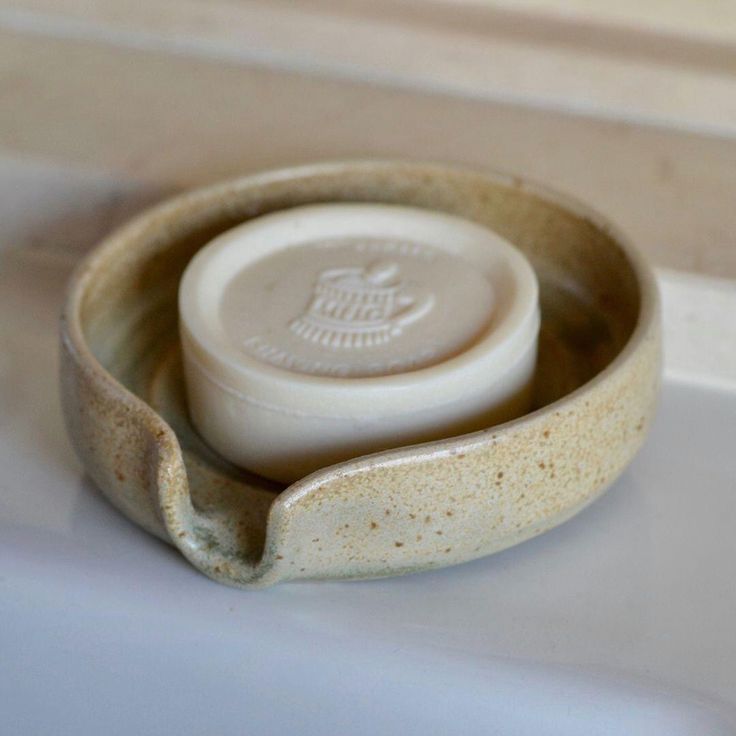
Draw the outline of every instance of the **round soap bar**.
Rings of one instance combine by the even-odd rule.
[[[529,409],[539,326],[538,289],[534,272],[521,253],[491,230],[469,221],[433,211],[388,204],[334,204],[303,206],[256,218],[217,237],[194,256],[181,281],[179,296],[182,343],[190,417],[203,438],[227,460],[268,477],[289,483],[319,468],[366,453],[473,431],[519,416]]]

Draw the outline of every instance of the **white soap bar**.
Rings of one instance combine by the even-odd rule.
[[[184,273],[179,292],[182,343],[190,416],[201,435],[215,450],[235,464],[280,481],[291,482],[319,468],[366,453],[482,429],[525,413],[529,408],[539,326],[538,289],[534,272],[520,252],[492,231],[466,220],[429,210],[388,205],[339,203],[295,208],[256,218],[217,237],[194,257]]]

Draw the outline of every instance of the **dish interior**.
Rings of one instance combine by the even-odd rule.
[[[168,205],[113,237],[90,267],[92,271],[81,307],[82,330],[95,357],[122,385],[149,404],[172,426],[183,451],[193,505],[203,519],[226,523],[243,558],[255,563],[262,553],[269,507],[282,486],[231,466],[211,451],[192,429],[187,414],[178,341],[177,290],[181,274],[194,254],[217,235],[251,218],[293,206],[324,202],[383,202],[430,208],[469,218],[491,228],[522,250],[530,261],[539,279],[542,320],[533,409],[542,408],[580,387],[609,365],[630,338],[639,312],[639,291],[632,266],[614,238],[587,219],[510,181],[438,168],[436,177],[425,167],[366,164],[298,171],[291,177],[247,179],[203,191]]]

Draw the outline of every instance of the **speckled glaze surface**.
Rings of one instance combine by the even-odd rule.
[[[657,289],[647,265],[610,227],[580,205],[511,177],[422,164],[387,162],[339,162],[270,172],[194,191],[155,207],[112,235],[81,264],[72,281],[61,322],[61,395],[69,433],[85,468],[112,503],[143,528],[175,545],[192,564],[215,580],[240,587],[261,586],[294,579],[365,578],[406,573],[460,563],[509,547],[565,521],[603,492],[625,468],[642,443],[654,411],[660,378],[661,342]],[[525,251],[540,280],[542,324],[534,411],[520,419],[465,436],[382,452],[325,468],[285,488],[230,466],[207,448],[189,425],[183,390],[177,328],[177,287],[182,271],[193,254],[217,234],[254,216],[302,204],[331,201],[388,202],[441,210],[486,224]]]

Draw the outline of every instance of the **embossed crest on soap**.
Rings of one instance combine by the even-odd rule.
[[[398,237],[358,235],[305,239],[267,257],[258,259],[230,279],[220,307],[221,326],[238,350],[260,361],[296,373],[345,378],[380,376],[418,370],[458,354],[476,340],[493,321],[496,302],[494,288],[487,273],[427,242]]]
[[[430,312],[435,300],[434,295],[428,290],[410,286],[403,280],[399,263],[384,260],[361,266],[325,269],[318,275],[312,298],[305,312],[290,322],[289,329],[308,342],[336,349],[358,349],[382,345],[401,335],[404,329]]]

